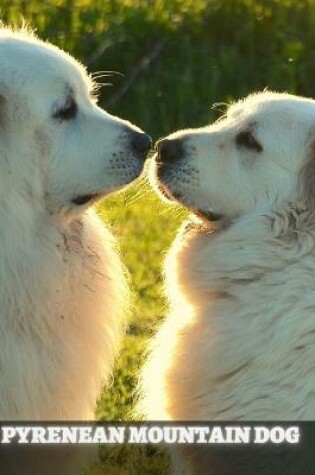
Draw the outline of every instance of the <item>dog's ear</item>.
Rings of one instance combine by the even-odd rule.
[[[307,161],[302,170],[300,174],[299,181],[299,199],[301,206],[306,212],[310,213],[315,217],[315,136],[313,136],[309,142],[308,149],[308,157]],[[315,220],[313,224],[315,225]]]
[[[300,241],[305,238],[305,232],[308,236],[310,230],[315,228],[315,134],[309,141],[307,149],[307,160],[299,175],[296,201],[291,203],[277,211],[272,220],[274,232],[278,236],[292,236]]]

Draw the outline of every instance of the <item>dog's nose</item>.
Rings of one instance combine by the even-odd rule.
[[[150,150],[152,144],[152,140],[150,136],[148,134],[141,132],[133,132],[131,142],[134,149],[138,152],[145,154]]]
[[[159,141],[158,141],[156,146],[158,154],[158,157],[161,162],[165,162],[172,161],[178,158],[179,158],[182,153],[182,142],[176,139],[173,140],[169,139],[164,139]]]

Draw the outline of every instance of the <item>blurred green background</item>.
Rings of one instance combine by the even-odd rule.
[[[213,118],[212,103],[242,96],[253,90],[262,89],[267,86],[280,90],[286,90],[305,95],[312,95],[314,89],[315,57],[314,53],[315,37],[315,9],[313,0],[112,0],[63,0],[49,1],[19,0],[1,0],[0,5],[1,16],[4,21],[15,22],[22,16],[32,23],[40,36],[53,42],[67,50],[85,63],[91,71],[108,70],[120,72],[125,76],[116,75],[108,79],[114,86],[103,88],[101,101],[109,110],[132,120],[148,131],[156,138],[177,128],[206,123]]]
[[[315,1],[311,0],[102,0],[66,0],[46,1],[24,0],[0,0],[0,16],[5,23],[21,24],[22,17],[36,30],[39,36],[60,46],[85,63],[90,71],[115,71],[99,81],[112,84],[101,88],[100,104],[109,111],[133,122],[152,135],[154,140],[179,128],[204,125],[217,118],[221,108],[212,108],[212,103],[228,103],[253,91],[269,88],[315,97]],[[131,274],[134,303],[123,349],[117,361],[112,387],[102,395],[97,408],[97,417],[109,420],[130,419],[134,402],[134,390],[144,355],[145,346],[166,313],[166,304],[163,298],[161,269],[164,256],[185,213],[177,208],[164,206],[152,193],[143,179],[126,191],[104,201],[99,207],[100,215],[110,222],[120,242],[123,259]],[[151,447],[133,449],[125,447],[112,450],[102,450],[100,463],[92,469],[93,475],[104,474],[167,474],[168,461],[159,448]]]

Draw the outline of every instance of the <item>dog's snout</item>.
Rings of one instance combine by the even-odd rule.
[[[177,140],[163,139],[164,140],[160,140],[157,144],[157,148],[158,156],[160,161],[163,162],[173,161],[181,156],[182,152],[182,146],[181,141]]]
[[[142,154],[147,154],[150,149],[152,144],[152,140],[150,136],[148,134],[141,132],[133,132],[132,135],[131,142],[134,149]]]

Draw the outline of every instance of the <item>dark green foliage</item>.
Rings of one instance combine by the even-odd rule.
[[[257,0],[169,0],[94,0],[61,0],[54,2],[3,0],[1,4],[2,18],[6,21],[16,21],[21,14],[36,27],[40,35],[60,45],[88,64],[90,70],[112,70],[124,73],[124,77],[116,75],[109,79],[115,87],[103,89],[101,100],[102,105],[110,104],[108,109],[137,123],[151,133],[155,138],[177,128],[207,123],[219,113],[211,111],[211,103],[226,101],[266,87],[310,96],[314,94],[313,79],[315,75],[315,4],[313,0]],[[156,48],[161,50],[147,67],[140,67]],[[129,86],[123,96],[116,97],[126,80]]]

